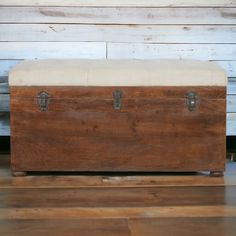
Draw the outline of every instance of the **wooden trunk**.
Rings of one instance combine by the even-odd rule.
[[[225,167],[226,104],[226,86],[103,86],[11,86],[11,164],[14,172],[37,171],[223,171]],[[194,92],[197,96],[195,109],[190,109],[187,96],[190,92]],[[39,103],[39,94],[43,91],[49,96],[47,105],[44,110]],[[115,91],[121,91],[121,97],[118,102],[120,107],[117,107],[117,100],[114,96]]]

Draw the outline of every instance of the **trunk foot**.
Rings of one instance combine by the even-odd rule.
[[[27,175],[27,172],[25,171],[13,171],[13,173],[12,173],[14,177],[23,177]]]
[[[210,171],[210,177],[223,177],[224,173],[223,175],[223,171]]]

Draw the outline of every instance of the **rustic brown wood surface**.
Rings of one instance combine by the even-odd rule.
[[[160,174],[130,175],[122,176],[118,173],[111,175],[106,174],[98,175],[79,174],[73,175],[47,175],[40,173],[24,177],[15,178],[11,175],[9,155],[0,155],[0,235],[9,236],[38,236],[43,234],[47,235],[72,236],[76,235],[97,236],[141,236],[148,235],[153,236],[160,235],[167,236],[171,235],[182,236],[216,235],[221,236],[234,236],[236,229],[236,163],[228,162],[224,178],[209,178],[205,172],[189,175],[183,173],[173,174]]]
[[[233,162],[226,166],[227,171],[224,178],[209,178],[207,172],[189,173],[145,173],[133,174],[129,173],[123,174],[116,173],[104,174],[98,173],[94,174],[82,173],[80,172],[71,174],[71,173],[55,173],[56,174],[45,172],[36,172],[23,178],[16,178],[12,177],[11,169],[9,168],[10,164],[10,156],[5,154],[5,158],[0,158],[0,188],[14,188],[12,189],[22,188],[26,189],[31,188],[65,188],[102,187],[140,187],[138,186],[144,187],[169,186],[167,187],[178,186],[236,186],[236,173],[235,171],[236,167]]]
[[[226,91],[225,87],[125,87],[25,87],[11,87],[11,121],[12,167],[14,171],[131,171],[224,171],[225,155]],[[41,91],[46,91],[51,95],[48,111],[44,112],[40,111],[37,101],[37,94]],[[186,95],[187,91],[196,91],[200,97],[196,111],[190,112],[186,104]],[[121,110],[115,110],[113,106],[113,91],[119,89],[123,91]],[[23,173],[15,173],[19,175]]]

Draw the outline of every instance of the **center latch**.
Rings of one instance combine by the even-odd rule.
[[[192,91],[191,91],[186,94],[186,98],[187,99],[186,101],[189,112],[190,110],[191,112],[196,110],[199,102],[199,98],[197,93]]]
[[[114,109],[118,110],[121,109],[122,103],[122,91],[120,90],[116,90],[114,91],[113,92],[113,105]]]

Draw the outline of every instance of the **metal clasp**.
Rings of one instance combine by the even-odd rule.
[[[120,90],[116,90],[114,91],[113,92],[113,100],[114,98],[113,105],[114,109],[118,110],[121,109],[122,103],[122,91]]]
[[[189,112],[190,110],[191,112],[196,110],[198,103],[199,97],[198,99],[198,94],[195,92],[191,91],[186,94],[186,98],[187,99],[186,101]]]
[[[38,93],[37,99],[39,107],[41,111],[47,111],[48,109],[48,107],[50,100],[51,97],[50,94],[44,91],[42,91]]]

